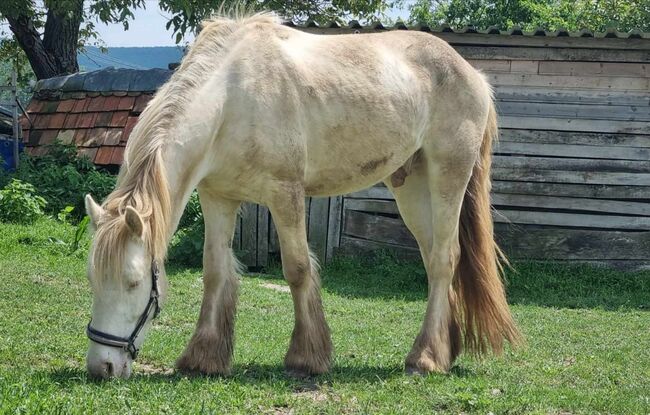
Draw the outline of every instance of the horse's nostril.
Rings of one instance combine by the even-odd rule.
[[[107,377],[112,377],[114,373],[113,366],[114,365],[110,362],[106,362],[105,364],[105,368]]]

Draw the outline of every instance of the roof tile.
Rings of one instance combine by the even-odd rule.
[[[142,94],[136,98],[135,104],[133,110],[134,113],[141,113],[146,107],[148,103],[151,99],[153,95],[147,94]]]
[[[112,146],[117,145],[119,144],[122,137],[123,131],[121,128],[109,128],[106,132],[103,139],[103,143],[101,143],[105,146],[109,145]]]
[[[132,131],[138,120],[138,116],[129,116],[126,123],[123,134],[123,141],[126,141],[130,135]]]
[[[32,99],[29,104],[27,108],[27,112],[30,113],[36,113],[40,112],[42,105],[45,102],[37,99]]]
[[[117,110],[120,102],[120,97],[114,96],[107,96],[103,105],[103,111],[113,111]]]
[[[103,106],[106,99],[105,97],[101,96],[96,96],[91,99],[89,105],[88,103],[87,111],[101,111],[103,110]]]
[[[57,136],[57,130],[44,130],[39,140],[39,145],[42,146],[48,144],[52,144],[55,140]]]
[[[94,160],[95,164],[103,165],[107,165],[110,164],[114,147],[101,146],[98,150]]]
[[[59,101],[43,101],[43,103],[40,109],[41,114],[42,113],[52,113],[56,112],[58,105]]]
[[[59,129],[63,128],[67,114],[65,113],[57,113],[52,115],[51,115],[49,120],[48,127],[52,129]]]
[[[110,164],[117,165],[121,165],[123,161],[124,154],[125,148],[124,146],[117,146],[119,147],[114,147],[111,158]]]
[[[66,100],[60,101],[57,108],[57,112],[66,112],[64,113],[70,112],[73,108],[77,100],[67,99]]]
[[[33,128],[38,129],[43,129],[48,128],[49,123],[52,116],[53,115],[45,114],[39,114],[34,117],[33,118]]]
[[[60,141],[64,144],[72,144],[74,141],[74,130],[73,130],[67,129],[69,130],[62,130],[58,131],[58,133],[56,137],[56,140]]]
[[[97,117],[97,113],[91,112],[89,113],[85,113],[80,116],[77,127],[80,128],[91,128],[93,127],[95,122],[95,118]]]
[[[110,126],[113,127],[125,127],[129,116],[129,112],[127,111],[118,111],[113,113],[112,112],[112,117],[110,122]]]
[[[75,113],[69,113],[67,116],[63,127],[67,129],[72,128],[76,128],[78,125],[81,114]]]
[[[75,144],[79,146],[83,144],[86,140],[88,132],[92,130],[84,129],[77,129],[75,133],[74,138]]]
[[[80,147],[82,148],[78,148],[78,153],[80,157],[86,157],[92,162],[93,162],[98,151],[98,148],[94,147],[95,148],[86,148]]]
[[[110,124],[113,113],[111,112],[100,112],[102,113],[98,113],[94,123],[95,128],[96,127],[108,127]]]
[[[85,99],[76,100],[75,104],[71,112],[76,113],[78,113],[85,112],[90,101],[90,98],[83,98]]]
[[[122,96],[124,97],[121,97],[117,108],[119,110],[132,110],[135,102],[135,97],[126,96]]]
[[[87,131],[86,136],[84,140],[81,145],[85,147],[94,147],[101,146],[103,142],[107,129],[105,128],[94,128]]]

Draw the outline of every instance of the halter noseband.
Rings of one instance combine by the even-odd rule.
[[[151,271],[152,286],[149,300],[133,331],[129,337],[121,337],[109,334],[98,330],[91,327],[92,320],[88,323],[86,333],[88,338],[96,343],[112,347],[122,348],[131,355],[132,359],[136,359],[139,351],[135,345],[135,340],[146,323],[153,307],[154,311],[153,320],[157,317],[160,311],[159,300],[159,291],[158,286],[159,270],[156,261],[152,260]]]

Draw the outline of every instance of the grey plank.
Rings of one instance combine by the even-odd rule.
[[[332,259],[335,251],[338,247],[340,243],[343,208],[343,196],[330,197],[329,217],[328,222],[327,243],[325,261],[328,262]]]
[[[564,183],[595,184],[616,185],[647,186],[650,182],[650,174],[644,173],[593,172],[581,172],[533,169],[509,168],[496,168],[492,170],[492,180],[527,181],[543,182]]]
[[[378,184],[374,186],[357,192],[356,192],[345,195],[346,200],[349,198],[354,198],[377,199],[389,199],[393,201],[394,197],[389,189],[382,184]]]
[[[582,145],[628,147],[639,147],[650,148],[650,135],[644,135],[605,133],[573,132],[536,130],[524,129],[511,129],[501,128],[499,132],[499,140],[506,142],[522,142],[542,144]],[[606,150],[611,152],[611,147]]]
[[[615,91],[571,88],[554,88],[546,86],[542,87],[500,85],[502,86],[495,86],[495,95],[498,101],[523,102],[555,102],[567,104],[598,105],[621,105],[644,106],[650,105],[650,94],[646,91]]]
[[[497,143],[494,148],[494,153],[502,153],[526,155],[537,156],[545,156],[575,158],[609,159],[626,160],[638,160],[643,161],[650,160],[650,148],[627,147],[621,146],[588,146],[569,144],[545,144],[518,142],[514,142],[502,140]]]
[[[650,199],[650,186],[631,186],[609,185],[596,185],[561,183],[510,181],[510,178],[506,181],[492,181],[492,192],[497,193],[538,195],[563,196],[581,198],[610,199],[633,200],[646,199]]]
[[[644,77],[591,76],[544,75],[523,73],[489,73],[485,75],[492,85],[503,85],[529,87],[572,88],[592,90],[607,90],[630,91],[644,92],[650,90],[650,78]]]
[[[531,211],[500,209],[494,216],[494,222],[534,225],[544,225],[577,228],[592,228],[622,230],[650,230],[650,217],[601,215],[538,211]]]
[[[311,203],[309,217],[309,244],[312,251],[319,259],[323,264],[326,260],[328,223],[329,215],[329,206],[330,202],[329,198],[313,197]]]
[[[240,261],[245,265],[249,267],[253,267],[257,266],[257,205],[252,203],[243,204],[241,216],[242,217],[241,236],[241,254]]]
[[[269,239],[270,217],[268,208],[259,204],[258,208],[257,229],[257,266],[264,267],[268,265],[269,243]]]
[[[650,106],[616,105],[588,105],[552,102],[553,103],[498,101],[497,106],[498,114],[512,116],[531,116],[557,118],[573,118],[591,120],[641,121],[650,122]]]
[[[497,224],[495,228],[497,239],[500,245],[512,259],[571,260],[647,260],[650,247],[650,232],[625,232],[598,230],[566,229],[558,228],[538,228],[524,225],[520,226]]]
[[[612,50],[603,48],[599,49],[555,48],[541,48],[525,47],[509,48],[497,46],[476,46],[458,45],[454,47],[465,59],[509,60],[571,61],[604,62],[630,62],[647,63],[650,59],[650,51],[644,50]]]
[[[378,213],[399,214],[399,211],[395,201],[393,200],[360,199],[346,199],[344,203],[344,210],[353,210],[367,212]]]
[[[643,121],[628,121],[600,120],[596,119],[590,120],[583,119],[514,115],[499,115],[499,125],[504,128],[570,131],[585,132],[610,133],[648,134],[650,123]]]
[[[492,204],[496,206],[499,210],[511,207],[533,209],[537,208],[569,210],[574,211],[583,211],[633,215],[650,216],[650,203],[595,199],[590,199],[575,197],[565,197],[542,195],[514,194],[499,193],[492,193]]]
[[[344,235],[390,244],[401,246],[417,247],[416,241],[404,224],[402,220],[383,216],[375,215],[363,212],[351,210],[345,211],[345,220]]]
[[[640,173],[650,173],[650,161],[630,160],[587,159],[575,158],[543,157],[519,156],[512,156],[494,155],[493,159],[493,168],[510,168],[529,169],[552,170],[577,171],[588,172],[617,172]]]

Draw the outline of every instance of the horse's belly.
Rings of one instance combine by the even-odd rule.
[[[324,147],[321,154],[310,154],[306,167],[305,187],[306,193],[310,196],[328,196],[349,193],[369,187],[386,178],[402,166],[418,149],[417,142],[412,140],[398,142],[385,140],[363,140],[367,142],[348,146],[342,151],[336,151],[337,145],[332,145],[327,151]]]

